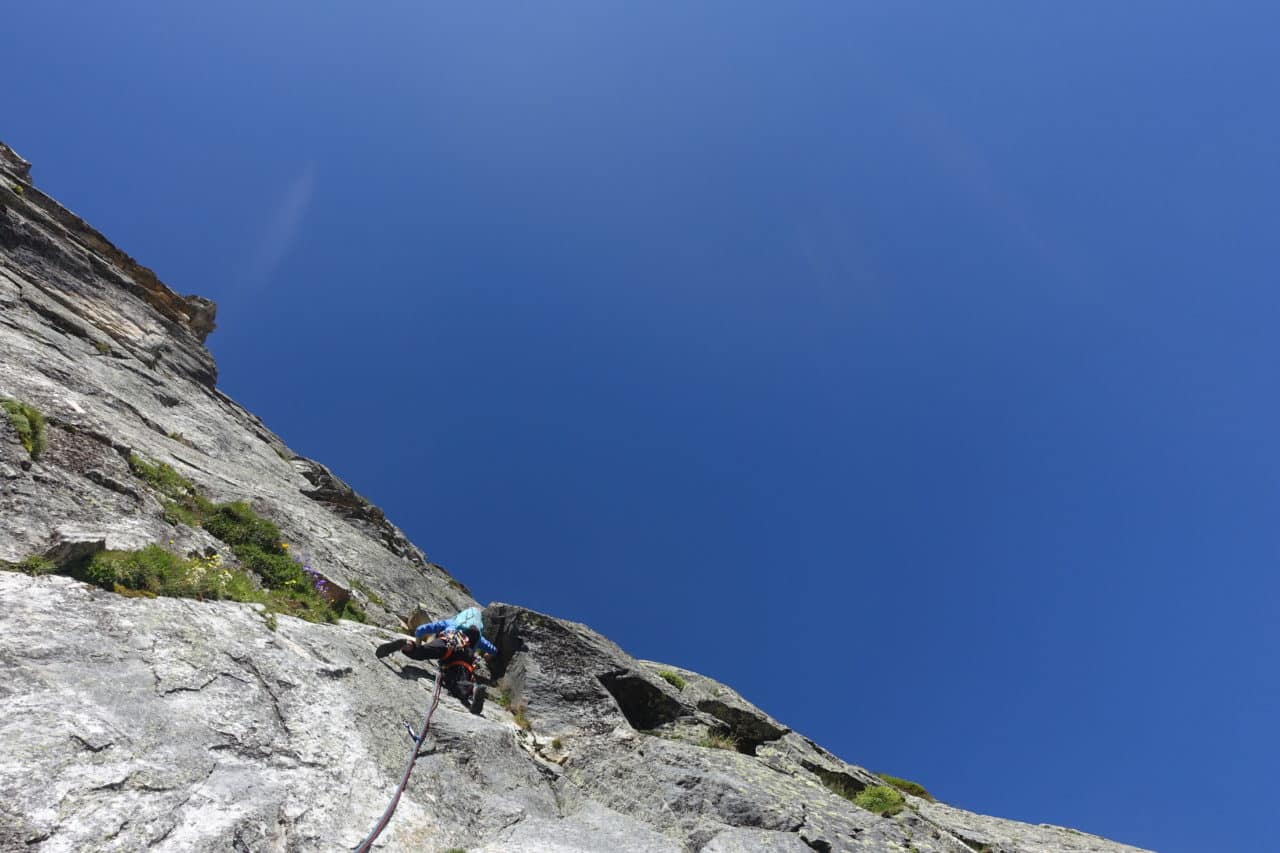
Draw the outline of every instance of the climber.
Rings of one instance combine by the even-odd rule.
[[[414,638],[399,638],[380,645],[376,651],[377,657],[382,658],[398,651],[415,660],[439,660],[443,685],[457,698],[474,712],[478,714],[484,698],[483,687],[477,688],[475,681],[475,664],[478,651],[487,660],[497,653],[497,648],[481,634],[482,621],[479,608],[468,608],[451,619],[439,620],[418,626],[414,632]],[[425,638],[435,635],[430,641]]]

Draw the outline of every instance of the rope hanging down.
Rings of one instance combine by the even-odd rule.
[[[416,736],[411,733],[414,740],[413,750],[398,787],[392,799],[379,820],[365,840],[355,849],[355,853],[369,853],[375,841],[388,824],[397,807],[402,794],[406,787],[423,742],[429,729],[432,717],[439,701],[440,691],[444,676],[443,667],[437,674],[432,700],[421,728]]]

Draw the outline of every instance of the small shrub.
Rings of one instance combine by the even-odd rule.
[[[846,774],[825,770],[818,768],[813,771],[830,791],[854,803],[857,796],[866,786],[856,782]]]
[[[276,614],[272,612],[268,612],[265,617],[264,620],[266,626],[270,631],[275,632],[278,627],[278,622]]]
[[[166,501],[163,506],[163,517],[172,525],[182,524],[192,527],[198,527],[203,525],[205,519],[213,509],[213,505],[200,494],[193,492],[181,496],[177,499]]]
[[[930,802],[936,802],[932,795],[922,786],[915,782],[886,774],[875,774],[889,785],[905,793],[922,798]]]
[[[101,551],[73,569],[73,575],[101,587],[123,593],[131,591],[154,595],[203,599],[227,599],[241,601],[257,601],[262,597],[249,578],[240,571],[224,567],[218,554],[207,557],[182,558],[154,544],[137,551]]]
[[[153,463],[149,462],[136,453],[130,453],[127,460],[129,466],[134,475],[145,481],[158,491],[175,500],[196,492],[194,485],[175,471],[171,466],[165,463]]]
[[[336,622],[340,617],[362,622],[368,621],[365,612],[342,590],[335,596],[335,585],[291,555],[279,529],[271,520],[258,515],[245,500],[215,505],[202,495],[193,484],[165,463],[150,463],[135,453],[127,461],[134,474],[170,499],[164,503],[163,517],[171,523],[203,528],[228,546],[240,563],[259,578],[264,589],[259,589],[243,571],[235,573],[234,578],[243,577],[246,588],[236,600],[263,602],[271,612],[283,613],[314,622]],[[121,582],[122,589],[153,589],[149,586],[137,587]],[[179,591],[158,594],[183,595]]]
[[[267,519],[257,515],[245,500],[213,506],[209,517],[205,519],[204,526],[212,535],[232,546],[251,545],[266,553],[273,553],[286,556],[287,549],[281,547],[282,535],[274,523]]]
[[[354,600],[348,599],[341,606],[338,612],[339,618],[344,618],[349,620],[363,623],[367,622],[368,618],[365,612]]]
[[[352,587],[360,592],[367,598],[369,602],[381,607],[385,607],[386,603],[382,598],[366,585],[358,580],[351,580]]]
[[[94,347],[100,354],[105,355],[109,354],[111,351],[111,346],[107,343],[99,339],[95,339],[93,342]]]
[[[555,750],[560,752],[563,748],[563,740],[559,737],[555,737],[551,742],[551,747]]]
[[[51,560],[39,555],[33,555],[27,557],[20,561],[14,566],[16,570],[33,576],[37,576],[51,573],[55,571],[57,567]]]
[[[532,725],[527,713],[527,706],[522,703],[511,705],[509,709],[513,719],[518,728],[526,731],[531,729]]]
[[[894,815],[902,811],[905,805],[902,794],[892,787],[886,786],[869,786],[855,795],[852,801],[858,806],[886,817]]]
[[[265,550],[255,544],[232,544],[232,551],[245,567],[255,572],[268,588],[300,590],[310,588],[311,584],[300,565],[286,554]]]
[[[686,685],[686,681],[681,676],[674,672],[669,670],[664,670],[659,672],[659,676],[673,686],[678,690],[683,690]]]
[[[46,422],[42,413],[30,405],[8,398],[0,398],[0,408],[4,409],[12,426],[18,435],[20,442],[33,460],[37,459],[46,447]]]
[[[739,739],[729,731],[710,731],[705,737],[698,741],[698,745],[707,748],[720,749],[732,751],[737,751],[740,743]]]

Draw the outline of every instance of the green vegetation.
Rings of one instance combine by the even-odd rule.
[[[265,617],[264,621],[267,628],[273,632],[277,630],[278,626],[278,622],[276,614],[270,611]]]
[[[889,785],[905,793],[922,798],[930,802],[937,802],[934,798],[924,787],[917,783],[909,780],[903,779],[886,774],[878,773],[877,776]]]
[[[660,677],[672,685],[678,690],[683,690],[686,685],[686,681],[681,676],[674,672],[669,670],[663,670],[658,673]]]
[[[845,773],[836,772],[818,768],[813,771],[830,791],[852,802],[856,802],[856,797],[865,789],[864,785]]]
[[[241,501],[215,505],[197,491],[194,485],[165,463],[149,463],[136,454],[130,454],[128,462],[133,473],[170,499],[164,506],[164,518],[171,523],[203,528],[228,545],[241,564],[260,578],[264,588],[256,597],[235,599],[262,601],[270,610],[317,622],[334,622],[341,617],[366,622],[364,611],[344,594],[332,600],[320,591],[328,583],[316,575],[310,576],[301,564],[291,556],[278,528],[273,522],[256,514],[247,502]],[[125,588],[135,588],[126,583],[112,582]]]
[[[56,564],[40,555],[31,555],[15,563],[0,560],[0,570],[19,572],[34,576],[44,575],[56,571]]]
[[[514,721],[519,728],[526,730],[531,729],[531,722],[527,716],[528,708],[524,702],[516,702],[511,691],[507,685],[500,683],[497,699],[500,705],[512,715]]]
[[[339,617],[354,618],[348,608],[335,608],[308,583],[303,588],[280,589],[261,588],[245,570],[224,566],[220,554],[183,558],[154,544],[137,551],[102,551],[70,567],[68,573],[77,578],[115,592],[127,595],[182,597],[203,600],[228,600],[263,604],[267,608],[266,625],[275,631],[277,612],[314,622],[335,622]]]
[[[170,465],[163,463],[151,464],[135,453],[131,453],[128,458],[129,467],[134,474],[170,499],[164,503],[164,519],[173,525],[182,524],[192,527],[201,526],[207,516],[214,512],[214,505],[201,495],[190,481],[181,476]]]
[[[54,562],[42,556],[37,555],[33,555],[23,559],[16,564],[16,570],[34,576],[48,574],[54,572],[57,567]]]
[[[853,798],[853,802],[858,806],[886,817],[894,815],[902,811],[905,806],[904,800],[901,793],[889,786],[869,786],[856,794]]]
[[[381,607],[385,607],[386,603],[381,597],[361,581],[352,579],[351,586],[360,592],[367,598],[369,602]]]
[[[216,554],[208,557],[182,558],[154,544],[137,551],[102,551],[72,567],[70,571],[72,576],[110,590],[126,594],[135,593],[151,596],[170,596],[213,600],[260,601],[263,595],[245,572],[222,566],[221,557]]]
[[[148,462],[136,453],[130,453],[127,462],[132,472],[165,495],[175,499],[184,495],[196,492],[194,485],[180,475],[169,464]]]
[[[0,406],[6,413],[23,446],[34,461],[46,447],[46,423],[42,412],[27,404],[10,398],[0,398]]]
[[[563,749],[563,740],[559,737],[555,737],[551,742],[551,747],[555,750],[559,751]]]
[[[729,731],[719,730],[714,730],[709,732],[704,738],[699,741],[697,745],[708,748],[721,749],[733,751],[737,751],[740,743],[739,739]]]
[[[98,352],[103,355],[109,354],[111,351],[111,346],[107,343],[99,339],[95,339],[92,344]]]
[[[226,543],[241,562],[260,576],[265,586],[272,589],[292,589],[311,585],[302,566],[288,554],[288,550],[281,541],[282,535],[274,523],[256,514],[245,501],[216,505],[204,520],[202,525],[209,533]]]

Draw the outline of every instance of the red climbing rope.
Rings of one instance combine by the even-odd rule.
[[[399,785],[391,801],[370,834],[355,849],[355,853],[369,853],[375,841],[388,824],[396,809],[401,796],[406,787],[423,742],[430,727],[432,716],[438,704],[444,674],[442,668],[437,675],[432,700],[421,728],[414,740],[414,746]]]

